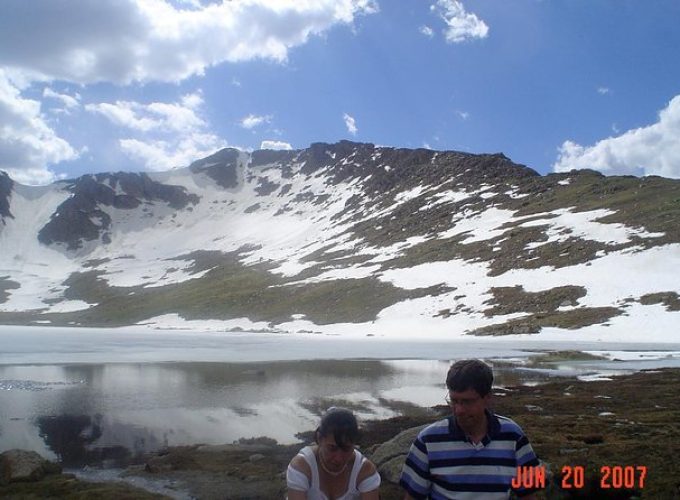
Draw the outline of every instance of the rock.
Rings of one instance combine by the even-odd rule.
[[[44,459],[37,452],[14,449],[3,452],[0,456],[0,484],[7,484],[12,482],[27,481],[40,481],[46,474],[53,473],[61,473],[61,467]]]
[[[198,204],[200,197],[187,191],[184,187],[164,184],[153,180],[145,174],[119,172],[93,175],[85,175],[75,180],[62,182],[63,188],[72,195],[59,205],[46,224],[38,233],[38,239],[42,244],[65,243],[69,250],[76,250],[82,247],[84,241],[93,241],[102,237],[102,242],[110,242],[110,233],[112,219],[107,210],[101,207],[112,207],[122,210],[130,210],[138,207],[143,203],[164,202],[174,210],[189,209],[188,204]]]
[[[13,190],[13,186],[14,184],[11,178],[4,172],[0,170],[0,222],[4,223],[4,218],[14,218],[9,209],[10,205],[10,197]]]
[[[193,162],[188,168],[195,173],[204,173],[214,180],[220,186],[224,188],[234,188],[238,186],[238,172],[237,174],[238,161],[240,154],[238,150],[233,148],[225,148],[206,158]]]
[[[398,483],[403,463],[412,443],[420,431],[428,425],[428,424],[406,429],[393,438],[377,447],[375,451],[370,457],[372,461],[376,466],[383,479],[392,483]]]
[[[399,455],[389,460],[382,465],[379,470],[382,477],[384,481],[395,484],[399,483],[401,472],[403,468],[405,459],[405,455]]]
[[[266,458],[265,455],[258,453],[249,456],[249,461],[252,463],[258,462]]]

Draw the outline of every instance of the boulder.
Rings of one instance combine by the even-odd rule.
[[[34,451],[28,451],[16,449],[11,449],[0,454],[0,484],[7,484],[12,482],[25,481],[40,481],[46,474],[53,473],[60,473],[62,469],[58,465],[48,461]]]
[[[384,480],[396,484],[398,483],[402,467],[411,445],[419,432],[429,424],[426,424],[405,430],[393,438],[377,447],[370,457]]]

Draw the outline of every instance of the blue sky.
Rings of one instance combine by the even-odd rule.
[[[257,148],[304,148],[313,142],[347,139],[389,146],[504,154],[543,173],[590,167],[608,174],[661,175],[680,179],[680,1],[668,0],[286,0],[5,0],[0,3],[0,167],[21,183],[38,184],[100,171],[152,171],[184,166],[223,147]]]

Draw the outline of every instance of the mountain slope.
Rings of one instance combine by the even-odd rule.
[[[155,174],[110,173],[88,176],[43,187],[23,187],[0,175],[0,323],[41,323],[115,326],[142,323],[164,326],[179,325],[221,329],[258,329],[270,331],[319,331],[343,334],[380,334],[396,336],[537,334],[559,338],[642,339],[646,327],[662,340],[678,340],[672,327],[680,318],[680,224],[680,182],[661,178],[605,177],[591,170],[543,176],[502,156],[387,148],[344,141],[336,144],[317,143],[304,150],[243,152],[227,148],[186,168]]]

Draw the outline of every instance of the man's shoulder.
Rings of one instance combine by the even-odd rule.
[[[518,434],[523,435],[525,434],[523,430],[520,425],[510,418],[502,415],[494,414],[500,426],[500,432],[509,432]]]
[[[423,428],[418,434],[418,438],[422,440],[422,441],[426,441],[433,437],[445,435],[450,433],[450,418],[445,418],[435,422]]]

